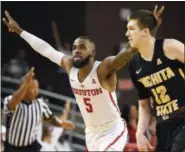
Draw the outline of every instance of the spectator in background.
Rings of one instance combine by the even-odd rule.
[[[65,70],[59,66],[57,68],[57,72],[55,76],[55,81],[53,83],[53,89],[52,87],[53,91],[54,91],[58,93],[63,94],[67,96],[74,96],[70,93],[71,91],[71,89],[69,79],[67,74]],[[59,30],[57,26],[57,23],[54,21],[52,21],[51,28],[52,26],[52,31],[56,46],[56,49],[61,52],[67,55],[71,55],[72,54],[71,50],[71,48],[72,50],[71,45],[68,41],[64,40],[63,44],[62,41],[60,38]],[[62,87],[66,89],[62,89],[61,90],[61,86],[64,86]],[[63,80],[65,81],[60,81]]]
[[[0,120],[1,120],[0,128],[0,132],[1,136],[0,141],[1,145],[0,146],[1,151],[4,151],[4,143],[6,139],[6,127],[3,125],[5,124],[4,119],[3,106],[3,102],[1,102],[1,116]],[[2,98],[1,100],[3,100]]]
[[[126,105],[126,103],[123,107],[122,112],[122,117],[127,121],[128,127],[129,137],[129,141],[127,142],[132,143],[136,143],[136,139],[135,134],[137,129],[138,113],[137,106],[133,104],[134,105]]]
[[[3,70],[2,71],[4,75],[9,76],[14,78],[18,78],[18,79],[20,78],[28,72],[29,68],[28,64],[25,59],[26,54],[25,53],[24,48],[23,50],[22,48],[18,50],[17,53],[16,57],[12,59],[7,63],[6,62],[3,66]]]
[[[62,46],[62,42],[60,38],[59,33],[56,22],[54,21],[52,21],[52,27],[53,35],[56,45],[57,50],[67,55],[71,55],[71,50],[70,52],[71,48],[71,44],[67,41],[64,41],[63,45]]]
[[[129,122],[128,126],[129,124],[128,132],[129,130],[130,139],[129,139],[131,143],[136,143],[136,138],[135,134],[136,136],[137,125],[138,117],[138,113],[137,106],[136,105],[132,105],[130,106],[129,117]]]
[[[133,105],[124,105],[123,109],[122,110],[122,117],[127,121],[128,127],[129,138],[128,143],[125,148],[124,151],[132,151],[136,152],[138,151],[136,143],[136,133],[137,129],[138,115],[138,109],[136,105],[132,104]],[[156,148],[157,143],[156,130],[156,118],[153,116],[150,121],[149,127],[146,131],[146,135],[150,142],[153,147]]]
[[[5,126],[1,124],[0,132],[1,134],[1,140],[0,138],[1,142],[1,149],[0,147],[1,151],[4,151],[4,143],[6,140],[6,127]]]
[[[71,149],[69,145],[66,145],[66,141],[65,143],[64,141],[62,145],[59,141],[59,139],[63,133],[64,129],[59,127],[55,127],[47,124],[45,123],[44,122],[43,128],[43,132],[42,139],[41,143],[42,147],[41,151],[70,151]],[[59,119],[63,120],[67,120],[70,112],[70,101],[67,100],[65,105],[65,109],[63,114],[60,117],[59,115]]]
[[[122,116],[127,122],[128,131],[128,135],[129,137],[127,142],[128,142],[125,147],[124,151],[126,151],[133,152],[131,151],[137,152],[136,137],[137,124],[138,118],[138,113],[137,106],[133,104],[131,105],[125,104],[123,107],[122,112]]]
[[[61,52],[67,55],[71,55],[71,51],[69,50],[71,50],[71,46],[69,42],[68,41],[64,41],[63,45],[59,35],[59,31],[57,27],[57,25],[55,21],[52,21],[52,29],[53,35],[56,45],[56,49]],[[65,73],[65,70],[63,68],[59,67],[58,68],[57,72],[60,73]]]

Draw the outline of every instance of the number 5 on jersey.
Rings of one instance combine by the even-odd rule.
[[[84,102],[84,103],[86,106],[86,111],[90,113],[94,112],[93,111],[92,104],[90,102],[90,98],[83,98]]]

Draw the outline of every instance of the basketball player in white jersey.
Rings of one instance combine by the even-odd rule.
[[[72,56],[69,56],[57,51],[47,43],[41,39],[33,35],[22,29],[14,19],[10,15],[6,10],[5,14],[7,18],[3,18],[3,21],[7,26],[10,32],[14,32],[21,36],[34,50],[49,59],[53,62],[64,68],[67,72],[69,76],[71,86],[82,115],[86,126],[85,132],[86,134],[86,142],[88,151],[123,151],[125,145],[127,140],[127,133],[128,135],[126,124],[124,120],[122,120],[117,102],[116,93],[115,94],[117,79],[116,72],[120,69],[126,66],[129,60],[136,54],[136,50],[128,47],[121,51],[115,56],[111,56],[106,58],[101,62],[94,60],[95,52],[95,45],[89,38],[85,37],[79,37],[74,41],[72,49]]]

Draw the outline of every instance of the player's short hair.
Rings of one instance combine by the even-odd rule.
[[[87,40],[93,45],[94,49],[95,50],[93,50],[95,54],[96,52],[96,46],[93,40],[87,36],[80,36],[76,38],[78,39],[82,39]]]
[[[92,43],[94,44],[93,40],[91,38],[87,36],[80,36],[76,39],[82,39],[87,40]]]
[[[152,12],[147,10],[139,10],[131,14],[128,18],[128,20],[135,20],[136,18],[137,22],[137,23],[139,27],[141,30],[145,28],[148,28],[150,32],[151,35],[154,36],[156,35],[157,29],[157,22]]]

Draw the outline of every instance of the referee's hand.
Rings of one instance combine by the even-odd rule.
[[[71,130],[75,128],[75,126],[72,122],[67,120],[63,120],[62,125],[63,128],[69,130]]]
[[[34,67],[31,68],[31,69],[26,75],[24,79],[24,84],[30,84],[32,81],[35,74],[34,71]]]

